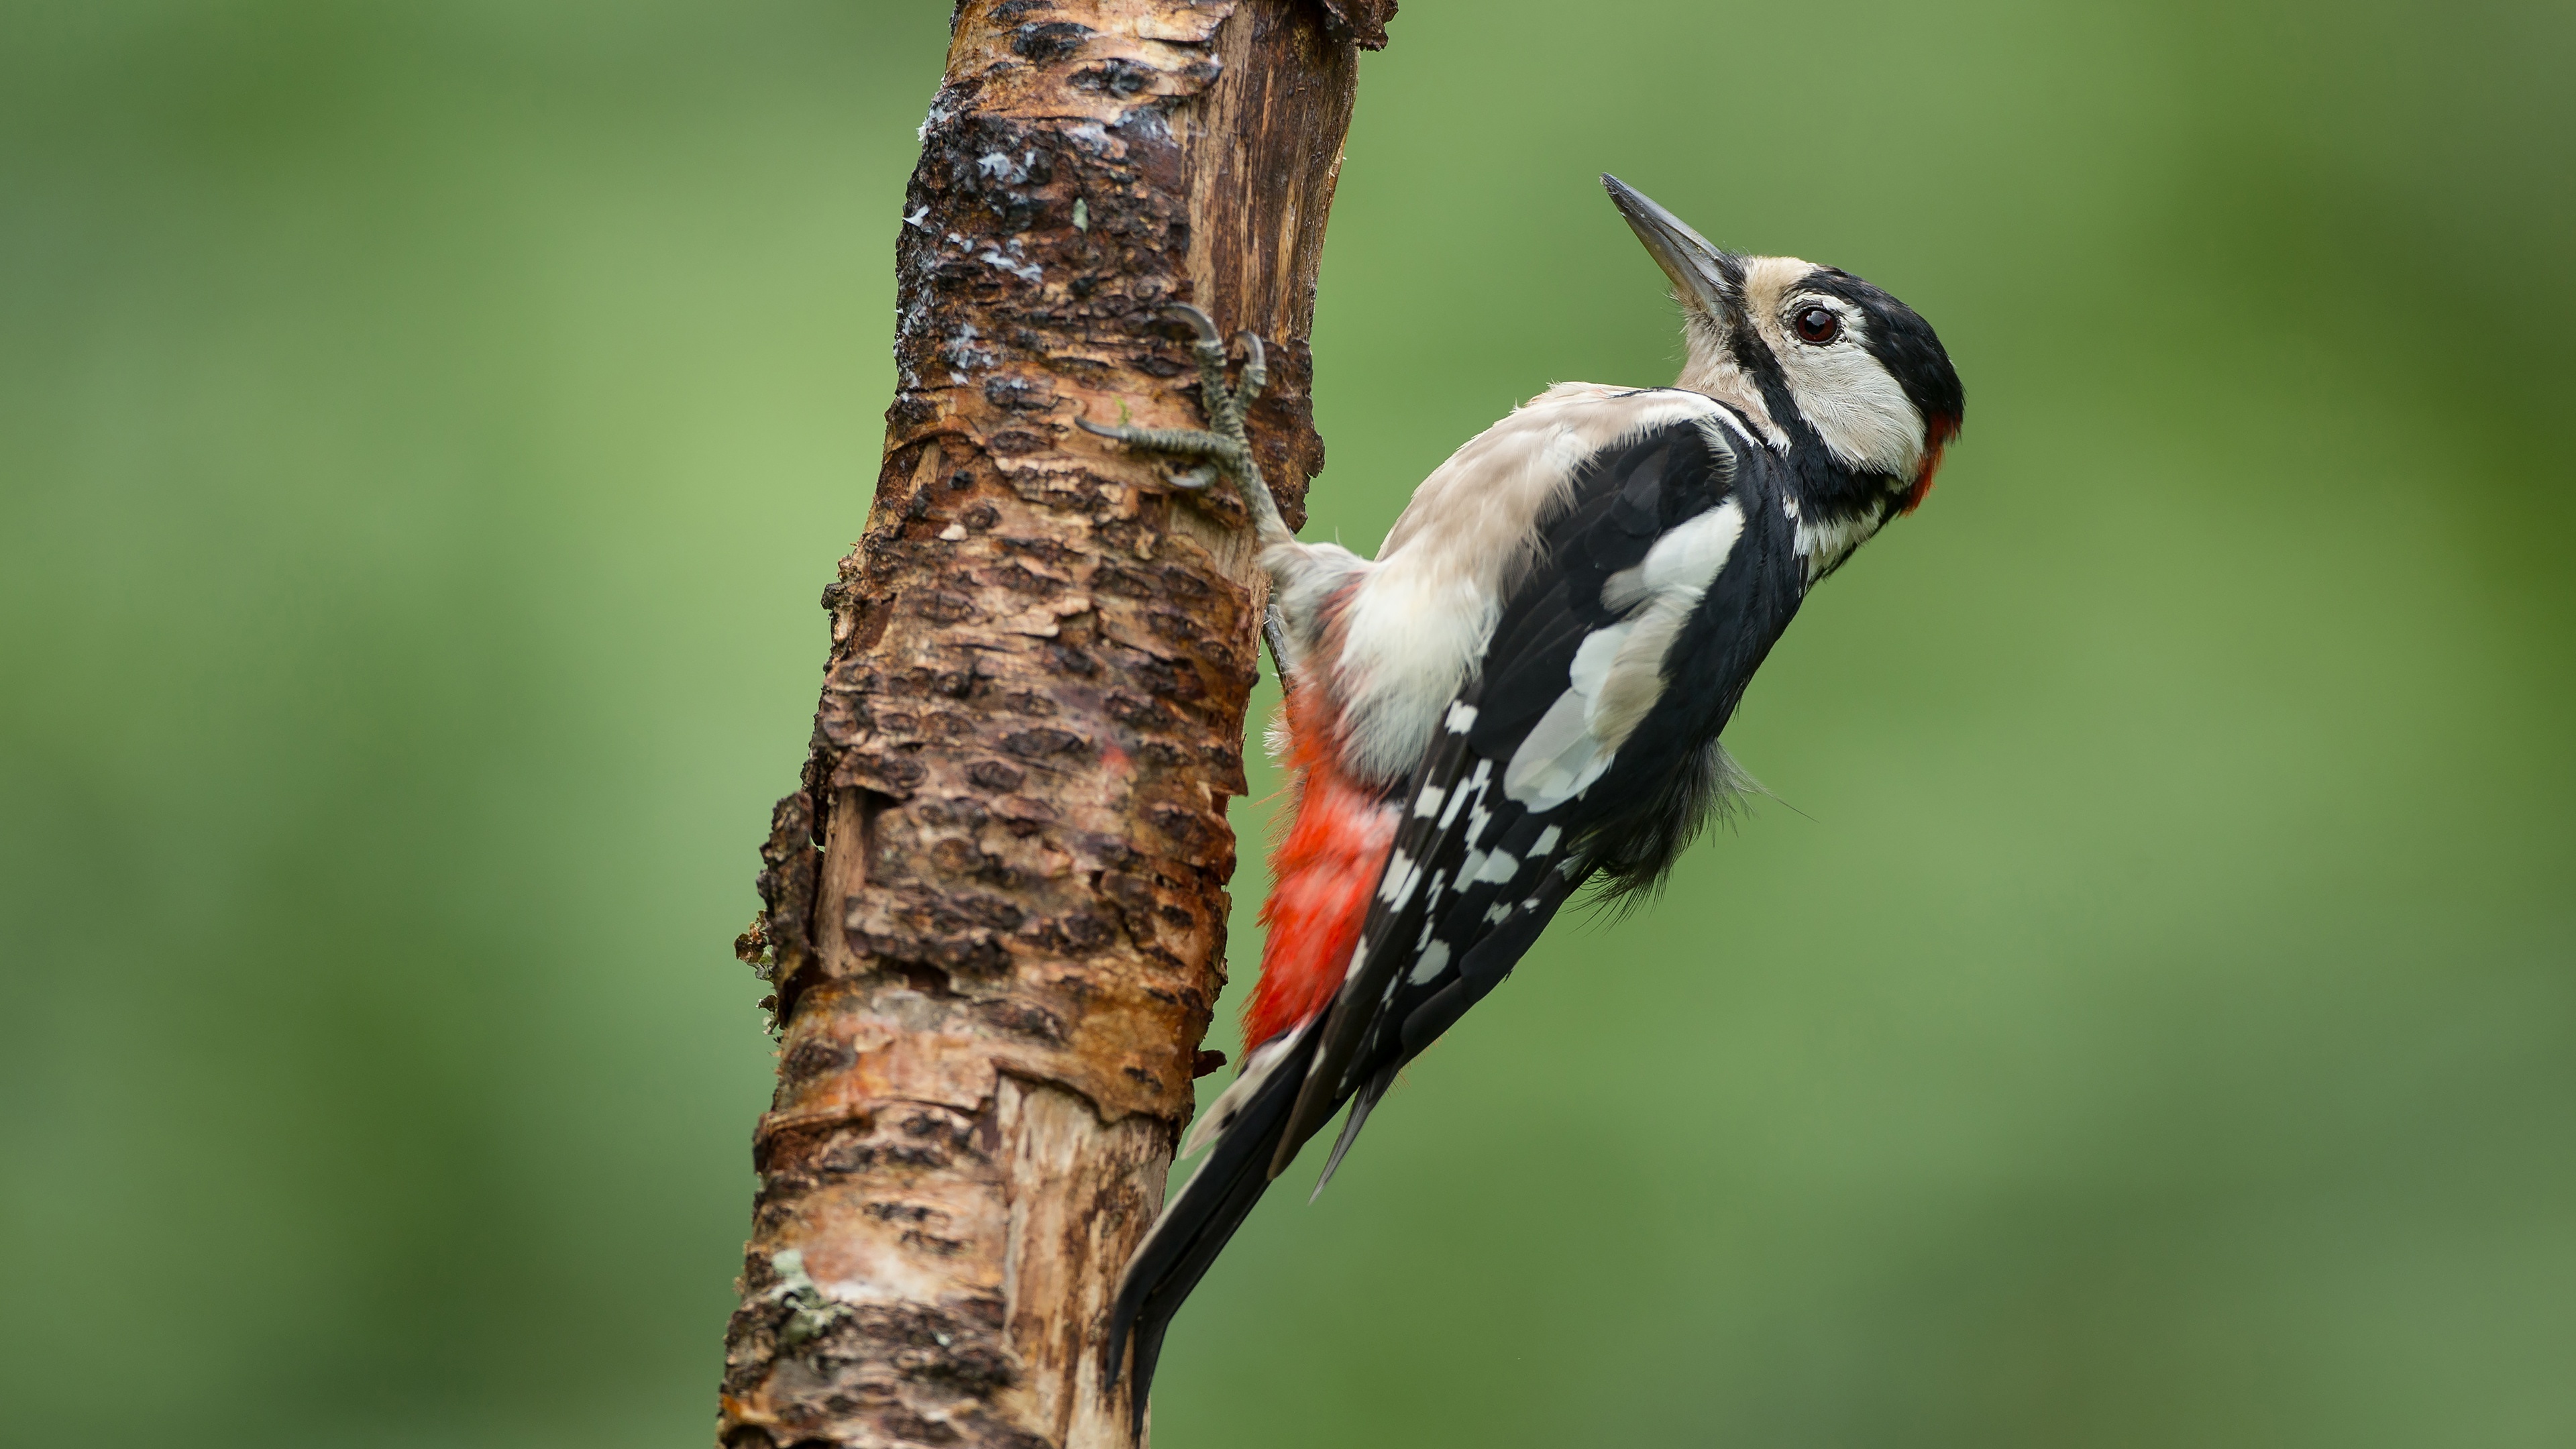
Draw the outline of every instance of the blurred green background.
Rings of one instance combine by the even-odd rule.
[[[1308,533],[1372,547],[1413,483],[1459,441],[1553,379],[1664,382],[1679,357],[1670,304],[1591,177],[1613,168],[1728,244],[1837,262],[1895,289],[1942,328],[1973,402],[1939,490],[1812,603],[1753,691],[1729,741],[1779,799],[1691,856],[1659,907],[1619,926],[1568,922],[1399,1092],[1321,1205],[1276,1193],[1179,1322],[1157,1401],[1158,1446],[2564,1445],[2576,1441],[2576,674],[2570,385],[2576,385],[2576,10],[2545,4],[1556,4],[1413,0],[1365,70],[1315,337],[1330,467]],[[730,959],[769,802],[794,781],[826,639],[815,597],[862,521],[890,390],[891,250],[916,127],[941,69],[946,5],[817,1],[11,0],[0,8],[0,1442],[34,1445],[703,1445],[770,1064],[750,976]],[[1235,947],[1239,985],[1257,951],[1247,869]]]

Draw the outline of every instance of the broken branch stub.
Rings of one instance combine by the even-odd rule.
[[[1235,846],[1224,809],[1245,787],[1240,751],[1263,597],[1238,499],[1173,490],[1154,464],[1080,431],[1075,419],[1195,426],[1187,330],[1163,312],[1183,300],[1270,341],[1270,383],[1249,421],[1259,464],[1292,526],[1323,455],[1308,406],[1315,279],[1362,46],[1383,44],[1384,0],[973,0],[962,6],[900,225],[897,395],[867,531],[825,594],[833,642],[803,787],[779,803],[763,853],[761,932],[782,1032],[778,1089],[754,1139],[761,1188],[728,1350],[718,1438],[730,1449],[834,1445],[1129,1446],[1125,1390],[1103,1393],[1097,1347],[1119,1270],[1156,1211],[1219,988]]]

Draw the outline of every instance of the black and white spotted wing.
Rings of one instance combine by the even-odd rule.
[[[1767,455],[1730,440],[1714,417],[1657,427],[1602,449],[1578,468],[1565,506],[1542,525],[1545,549],[1507,598],[1479,669],[1451,704],[1416,776],[1365,927],[1271,1172],[1275,1175],[1346,1096],[1358,1098],[1324,1175],[1326,1180],[1398,1069],[1503,979],[1571,894],[1599,869],[1630,870],[1634,834],[1651,812],[1673,810],[1676,792],[1706,796],[1717,735],[1751,671],[1794,609],[1799,591],[1789,525]],[[1564,799],[1538,788],[1507,789],[1515,758],[1565,699],[1584,644],[1636,618],[1643,605],[1609,586],[1687,524],[1730,506],[1742,528],[1671,643],[1655,703],[1597,774]],[[1688,829],[1648,867],[1659,875]],[[1739,678],[1686,678],[1713,665]],[[1712,650],[1711,641],[1749,633],[1759,637]]]

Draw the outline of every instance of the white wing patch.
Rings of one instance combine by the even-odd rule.
[[[1560,696],[1520,744],[1504,773],[1505,796],[1534,811],[1550,810],[1581,793],[1606,771],[1616,751],[1591,735],[1584,720],[1593,701],[1572,688]]]
[[[1340,616],[1344,631],[1333,684],[1353,731],[1344,744],[1344,760],[1364,780],[1401,780],[1442,727],[1461,734],[1473,727],[1473,707],[1453,708],[1455,696],[1490,642],[1505,596],[1530,562],[1539,519],[1564,501],[1583,462],[1623,439],[1683,421],[1736,427],[1714,398],[1676,389],[1624,389],[1571,383],[1552,388],[1462,447],[1418,486],[1373,566],[1332,576],[1334,584],[1355,583]]]
[[[1452,827],[1456,818],[1472,797],[1480,814],[1483,810],[1482,799],[1491,777],[1491,761],[1479,759],[1475,769],[1467,781],[1455,787],[1449,797],[1447,806],[1439,817],[1438,828],[1443,834]]]
[[[1394,851],[1384,870],[1378,897],[1380,901],[1400,910],[1409,903],[1422,878],[1422,867],[1400,849]]]
[[[1746,519],[1740,502],[1731,499],[1681,524],[1656,542],[1643,563],[1612,575],[1604,584],[1603,605],[1629,613],[1621,622],[1596,630],[1579,646],[1569,671],[1569,685],[1521,742],[1504,772],[1504,795],[1532,811],[1547,811],[1582,793],[1610,767],[1617,750],[1662,693],[1662,664],[1674,639],[1740,539]]]
[[[1613,573],[1605,582],[1601,602],[1610,609],[1626,611],[1653,593],[1681,589],[1703,594],[1739,538],[1747,519],[1739,503],[1731,500],[1687,520],[1656,541],[1641,564]]]

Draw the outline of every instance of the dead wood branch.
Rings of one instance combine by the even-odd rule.
[[[1224,810],[1245,788],[1240,749],[1263,600],[1235,499],[1177,494],[1154,465],[1077,430],[1076,418],[1195,425],[1186,334],[1161,312],[1182,299],[1270,340],[1270,385],[1251,421],[1261,467],[1293,525],[1323,452],[1310,420],[1308,339],[1325,225],[1354,94],[1357,48],[1382,45],[1389,0],[971,0],[963,5],[901,221],[897,396],[866,534],[825,594],[833,640],[804,787],[778,804],[760,878],[782,1036],[778,1091],[754,1141],[762,1186],[728,1353],[718,1437],[730,1449],[806,1446],[1130,1446],[1125,1389],[1104,1395],[1096,1348],[1118,1272],[1155,1212],[1219,988],[1235,845]]]

